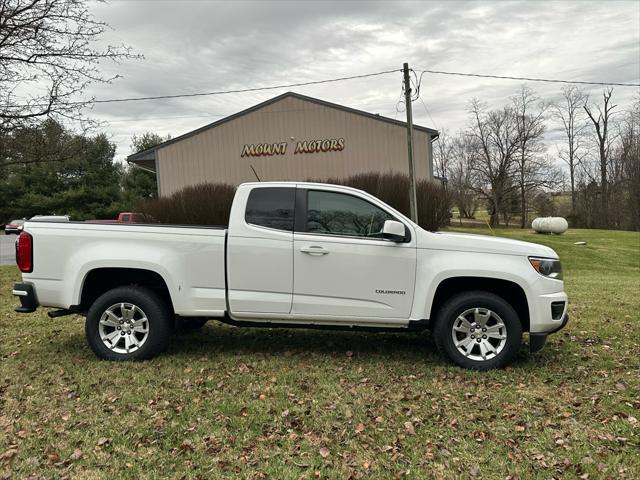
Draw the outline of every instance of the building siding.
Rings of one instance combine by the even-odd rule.
[[[262,181],[294,180],[323,180],[370,172],[408,173],[406,130],[403,126],[397,125],[294,97],[285,97],[280,100],[219,125],[159,148],[156,153],[157,168],[161,195],[169,195],[187,186],[207,182],[221,182],[235,185],[248,181],[256,181],[250,165],[252,164]],[[417,178],[422,179],[433,179],[430,134],[416,130],[414,134],[414,155]],[[345,138],[344,150],[318,153],[294,154],[297,141]],[[253,157],[240,157],[245,144],[279,143],[288,142],[285,155]]]

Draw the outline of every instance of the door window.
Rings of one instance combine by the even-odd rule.
[[[289,231],[293,231],[294,218],[295,188],[277,187],[265,187],[263,188],[254,188],[250,193],[247,203],[245,217],[245,221],[250,224],[281,230]]]
[[[327,235],[336,235],[375,238],[382,238],[383,225],[386,220],[393,220],[392,216],[378,207],[358,197],[340,193],[308,190],[306,232]]]

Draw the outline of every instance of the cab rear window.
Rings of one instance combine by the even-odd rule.
[[[265,187],[263,188],[254,188],[250,193],[247,203],[245,215],[245,221],[249,224],[286,231],[293,231],[294,221],[295,188],[279,187]]]

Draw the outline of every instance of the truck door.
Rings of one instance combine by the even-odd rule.
[[[293,262],[292,253],[295,195],[295,185],[279,187],[267,185],[263,187],[255,186],[250,189],[239,189],[234,200],[227,242],[227,276],[229,305],[232,313],[274,313],[287,314],[291,311],[293,284]],[[244,211],[235,211],[235,208],[244,208]]]
[[[417,254],[415,238],[407,237],[405,242],[397,243],[383,239],[381,233],[385,220],[398,220],[385,210],[363,198],[342,192],[326,190],[298,190],[297,215],[293,246],[294,270],[294,289],[292,315],[324,315],[336,317],[345,316],[354,317],[409,318],[413,302]]]

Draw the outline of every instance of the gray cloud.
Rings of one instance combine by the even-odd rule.
[[[146,59],[104,67],[123,76],[111,85],[95,88],[91,93],[100,99],[210,91],[300,82],[398,68],[407,60],[416,69],[421,68],[506,75],[628,82],[640,82],[640,4],[636,2],[368,2],[360,1],[290,2],[251,2],[159,1],[147,0],[97,4],[93,7],[96,17],[114,26],[104,42],[129,44]],[[282,93],[287,90],[170,100],[95,105],[92,114],[104,121],[117,146],[119,160],[128,154],[131,135],[149,130],[175,136]],[[424,74],[421,95],[428,108],[430,116],[420,101],[414,103],[415,123],[454,131],[466,125],[468,100],[477,96],[496,108],[506,103],[523,83],[518,82]],[[388,116],[404,118],[395,108],[401,92],[401,74],[293,89],[302,93]],[[539,95],[550,101],[559,98],[561,85],[530,83]],[[619,105],[629,105],[639,89],[617,88],[614,95]],[[586,88],[593,95],[599,95],[600,87]],[[558,139],[551,127],[549,141]]]

